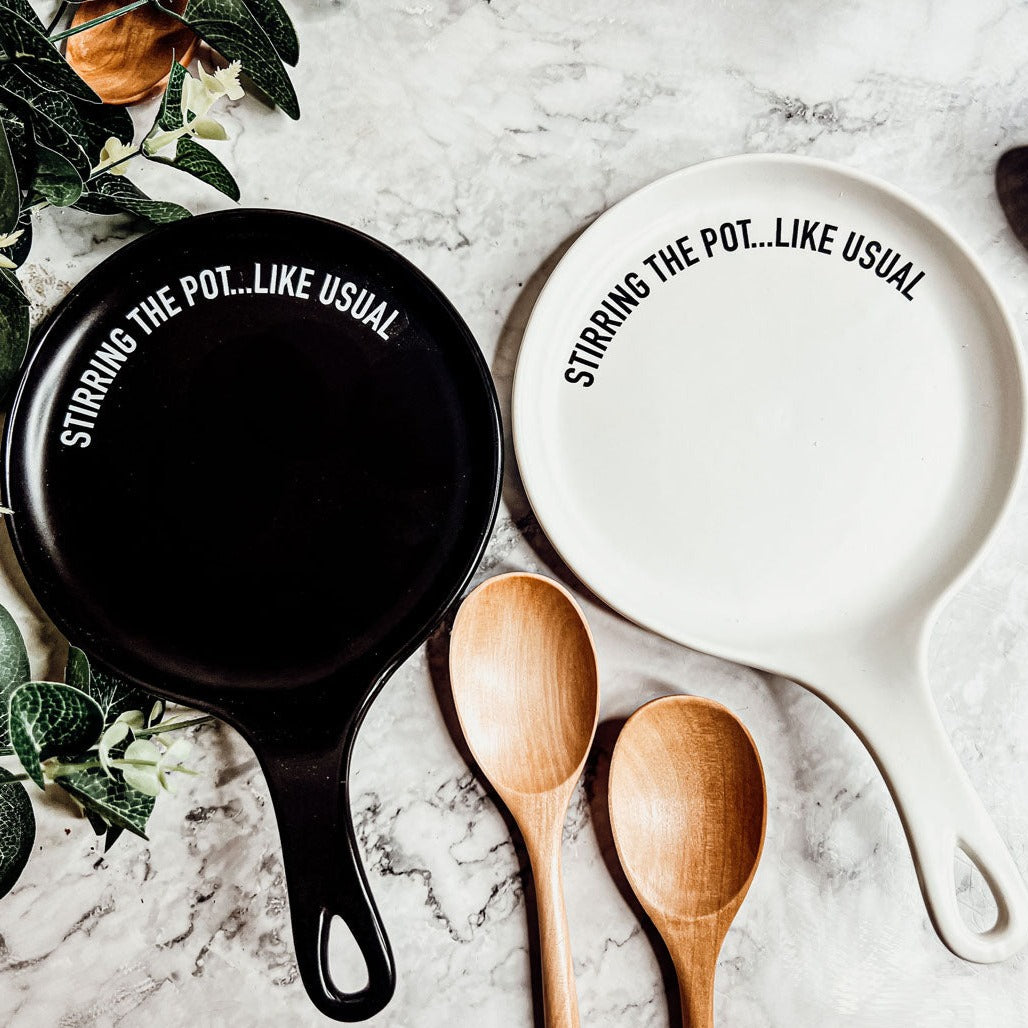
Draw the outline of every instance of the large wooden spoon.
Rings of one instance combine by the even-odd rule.
[[[638,709],[622,729],[611,759],[609,793],[610,816],[617,852],[631,886],[666,943],[679,977],[684,1019],[688,1028],[712,1028],[715,968],[722,943],[752,881],[762,851],[766,822],[766,790],[760,757],[747,730],[729,710],[712,700],[674,695],[656,700]]]
[[[593,640],[582,613],[571,594],[551,580],[533,574],[517,573],[493,578],[475,589],[464,602],[454,624],[450,650],[450,673],[454,699],[462,730],[476,761],[514,817],[526,843],[536,888],[541,946],[544,1015],[547,1028],[578,1028],[580,1022],[562,884],[561,841],[567,807],[595,735],[599,705],[598,675]]]

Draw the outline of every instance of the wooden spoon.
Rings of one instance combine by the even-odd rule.
[[[146,6],[71,36],[68,40],[66,54],[69,64],[105,103],[122,106],[135,103],[148,97],[166,80],[174,57],[185,67],[191,62],[199,40],[191,28],[152,6]],[[71,24],[73,28],[124,6],[122,0],[89,0],[77,6]],[[168,5],[181,13],[185,9],[186,0],[172,0]]]
[[[712,700],[674,695],[656,700],[637,710],[623,728],[611,757],[609,799],[612,828],[618,855],[633,890],[667,944],[679,978],[685,1024],[691,1028],[712,1028],[715,968],[722,943],[752,881],[762,850],[766,824],[766,795],[762,764],[750,734],[730,711]]]
[[[541,947],[544,1016],[547,1028],[578,1028],[580,1022],[562,884],[561,849],[563,826],[570,797],[581,773],[596,730],[599,705],[598,675],[593,641],[583,615],[571,594],[557,583],[537,575],[516,573],[496,577],[482,584],[465,599],[454,624],[450,650],[451,686],[462,730],[476,761],[512,814],[524,838],[536,887]]]

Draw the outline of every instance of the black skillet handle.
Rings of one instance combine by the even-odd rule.
[[[340,744],[292,740],[261,743],[258,754],[266,776],[278,820],[289,899],[295,952],[301,979],[313,1003],[327,1016],[343,1022],[364,1021],[381,1011],[389,1002],[395,990],[395,967],[389,942],[367,882],[352,824],[346,778],[352,736]],[[328,960],[329,931],[334,914],[342,917],[367,963],[368,984],[354,994],[340,991],[333,982]]]

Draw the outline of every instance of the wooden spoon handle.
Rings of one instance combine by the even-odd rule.
[[[687,986],[680,974],[679,982],[684,1028],[714,1028],[714,999],[713,976],[693,974]]]
[[[664,928],[664,937],[674,963],[679,981],[684,1028],[714,1028],[714,987],[717,962],[725,931],[715,916],[677,924],[672,928]]]
[[[546,837],[532,840],[526,837],[536,892],[540,938],[544,1017],[546,1028],[580,1028],[577,995],[562,880],[561,845],[561,828],[554,833],[543,833]]]

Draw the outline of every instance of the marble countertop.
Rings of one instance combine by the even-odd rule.
[[[469,321],[492,367],[506,416],[521,332],[538,290],[568,241],[605,208],[657,176],[704,159],[741,152],[785,151],[827,158],[883,177],[919,197],[954,227],[982,258],[1021,327],[1028,317],[1028,257],[1007,230],[994,195],[992,169],[1005,148],[1028,141],[1028,6],[1011,0],[888,0],[674,3],[657,0],[437,0],[289,0],[303,49],[295,79],[304,115],[296,125],[249,98],[233,106],[219,153],[239,178],[245,204],[301,210],[350,223],[399,249],[439,284]],[[640,702],[668,692],[699,693],[723,701],[743,718],[761,748],[771,804],[763,863],[720,957],[716,995],[718,1023],[736,1028],[849,1026],[1014,1028],[1028,1021],[1028,952],[997,966],[974,966],[950,956],[930,927],[897,814],[871,759],[833,711],[796,685],[684,649],[645,632],[585,598],[602,668],[603,702],[599,740],[565,826],[565,877],[583,1024],[595,1028],[659,1028],[674,1023],[669,966],[612,875],[613,849],[603,813],[606,762],[619,724]],[[227,727],[196,729],[198,776],[158,803],[149,844],[125,836],[105,858],[88,824],[57,804],[39,809],[39,845],[16,889],[0,903],[0,1023],[16,1028],[125,1025],[262,1026],[328,1024],[309,1004],[295,971],[278,841],[264,780],[248,747]],[[369,714],[356,748],[352,781],[354,815],[371,882],[394,945],[400,980],[394,1002],[371,1024],[385,1028],[517,1027],[534,1025],[523,850],[456,745],[439,702],[441,635],[396,673]],[[1022,871],[1028,870],[1028,495],[1024,489],[988,557],[943,613],[931,646],[931,677],[946,729]],[[128,222],[64,212],[41,217],[24,278],[38,316],[133,232]],[[511,459],[499,519],[480,578],[510,568],[564,575],[531,516]],[[61,642],[26,595],[2,540],[3,594],[27,634],[38,674],[60,666]],[[139,181],[199,212],[224,205],[218,195],[184,176],[149,167]],[[986,918],[990,899],[964,863],[958,872],[968,917]]]

